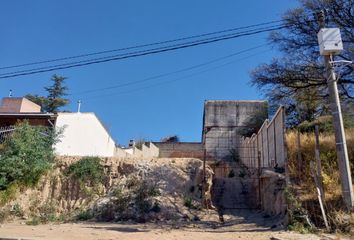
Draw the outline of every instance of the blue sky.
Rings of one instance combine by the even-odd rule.
[[[167,135],[176,134],[184,141],[199,141],[201,136],[203,105],[205,99],[234,99],[245,100],[262,99],[262,94],[249,84],[249,72],[260,63],[268,61],[278,53],[266,46],[201,68],[121,88],[113,88],[103,91],[79,94],[83,91],[107,87],[139,80],[189,67],[266,43],[268,34],[265,33],[177,51],[82,67],[0,80],[0,96],[7,96],[10,88],[15,96],[22,96],[28,93],[37,94],[45,94],[43,87],[50,84],[49,79],[53,73],[68,77],[66,84],[69,88],[71,104],[65,109],[76,111],[78,99],[82,100],[82,111],[95,112],[108,128],[116,141],[121,144],[126,144],[129,139],[143,138],[156,141]],[[59,1],[39,0],[23,0],[21,1],[3,1],[0,10],[0,67],[125,47],[188,36],[276,20],[288,9],[297,6],[298,2],[294,0],[250,0],[246,1],[224,0],[179,0],[171,1],[161,0],[139,1],[135,0],[123,1],[63,0]],[[160,85],[155,83],[166,82]]]

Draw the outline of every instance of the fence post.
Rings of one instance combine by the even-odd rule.
[[[320,155],[319,136],[319,128],[317,124],[315,126],[315,150],[316,168],[316,176],[318,181],[318,185],[320,192],[321,197],[323,204],[325,201],[325,195],[323,185],[323,180],[321,170],[321,162]]]

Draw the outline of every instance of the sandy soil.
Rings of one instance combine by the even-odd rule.
[[[285,239],[283,240],[297,239],[310,240],[341,239],[334,236],[321,237],[311,234],[304,235],[282,230],[280,225],[276,226],[277,219],[268,218],[257,212],[250,212],[239,211],[231,213],[224,214],[225,223],[221,224],[214,214],[210,219],[191,223],[174,223],[170,222],[162,223],[135,224],[131,223],[99,223],[91,222],[52,224],[33,226],[29,226],[22,222],[17,222],[2,224],[0,230],[0,239],[56,239],[65,240],[70,239],[101,240],[117,239],[122,240],[165,240],[196,240],[200,239],[205,240],[251,239],[253,240],[272,239]]]

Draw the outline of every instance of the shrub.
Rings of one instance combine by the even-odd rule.
[[[76,219],[80,221],[86,221],[92,219],[94,217],[91,211],[87,210],[84,210],[80,212],[76,215]]]
[[[333,124],[333,120],[332,116],[328,115],[324,116],[321,116],[317,119],[313,121],[309,122],[310,121],[305,121],[299,124],[297,128],[300,132],[305,133],[314,132],[315,128],[315,125],[318,125],[319,129],[319,132],[324,133],[333,133],[334,131]],[[351,128],[354,126],[354,122],[352,118],[353,117],[347,116],[344,113],[343,119],[345,128]]]
[[[56,212],[56,202],[52,201],[47,201],[40,205],[39,200],[39,199],[35,199],[31,204],[30,208],[29,209],[31,213],[31,219],[25,223],[28,225],[32,225],[45,224],[49,222],[55,222],[59,220],[59,219]]]
[[[24,212],[21,206],[17,203],[13,205],[11,210],[11,214],[17,217],[22,217],[24,216]]]
[[[194,203],[193,199],[190,197],[186,196],[185,198],[184,196],[184,206],[190,209],[198,209],[198,206],[195,204]]]
[[[285,188],[285,194],[287,202],[289,220],[289,224],[288,226],[289,230],[296,231],[302,233],[308,233],[314,231],[313,226],[309,219],[308,214],[308,212],[303,208],[301,203],[296,196],[293,189],[289,188]]]
[[[138,178],[134,176],[132,176],[119,182],[117,186],[113,190],[110,194],[112,198],[111,197],[111,201],[102,206],[97,215],[98,220],[108,221],[117,220],[129,220],[127,219],[135,220],[140,222],[144,222],[147,215],[146,214],[152,211],[155,212],[159,212],[160,208],[159,204],[155,201],[154,197],[159,196],[160,192],[157,187],[157,184],[153,183],[153,182]]]
[[[57,220],[56,213],[56,208],[54,203],[52,202],[46,202],[41,206],[40,206],[38,210],[39,210],[39,219],[41,223],[45,223],[52,222]]]
[[[8,185],[6,189],[2,191],[0,191],[0,205],[4,205],[8,202],[14,199],[15,199],[16,193],[17,193],[18,185],[15,183],[10,183],[12,184]]]
[[[292,194],[293,201],[298,201],[290,214],[295,216],[294,222],[290,223],[290,228],[301,232],[305,232],[312,228],[308,222],[309,218],[317,227],[323,227],[323,220],[318,201],[317,192],[310,169],[310,163],[315,161],[315,156],[314,152],[315,146],[315,138],[313,132],[305,132],[300,134],[301,143],[301,147],[300,151],[302,160],[299,168],[297,141],[297,131],[288,131],[286,138],[287,138],[289,170],[290,176],[294,180],[296,192]],[[339,171],[337,163],[335,144],[335,138],[333,132],[322,132],[319,137],[320,143],[320,156],[322,167],[322,177],[325,194],[325,205],[329,224],[333,230],[340,231],[348,233],[353,230],[354,215],[345,213],[344,205],[341,192]],[[348,152],[352,173],[354,177],[354,128],[346,128],[346,135]],[[304,215],[308,215],[308,219],[304,219]],[[306,211],[306,214],[299,214],[298,213],[300,213]],[[300,210],[300,205],[304,210]]]
[[[180,142],[180,140],[178,136],[179,135],[172,135],[164,137],[161,139],[161,142],[170,143],[175,143]]]
[[[15,129],[11,135],[7,138],[3,144],[3,148],[0,153],[0,190],[6,190],[11,184],[16,183],[25,186],[33,186],[38,183],[39,179],[45,172],[51,168],[54,157],[54,151],[53,146],[58,140],[59,133],[54,130],[38,126],[30,126],[27,121],[25,121],[17,124]]]
[[[100,162],[101,162],[101,159],[97,157],[84,157],[79,160],[79,161],[72,164],[64,171],[64,175],[65,175],[72,178],[77,180],[82,183],[91,183],[92,185],[96,185],[103,182],[104,176],[104,169]]]

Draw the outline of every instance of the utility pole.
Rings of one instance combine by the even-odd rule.
[[[333,55],[339,53],[342,49],[342,41],[341,41],[339,29],[331,28],[326,28],[325,15],[323,10],[317,13],[318,20],[321,28],[318,34],[318,38],[320,46],[320,51],[323,56],[326,69],[326,77],[330,100],[330,108],[332,113],[335,135],[337,158],[340,173],[342,192],[344,201],[348,210],[353,210],[354,204],[354,200],[352,182],[349,162],[344,127],[337,85],[337,79],[333,64]]]

